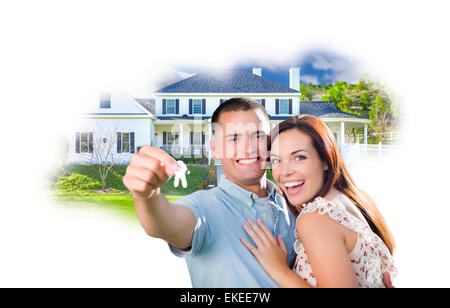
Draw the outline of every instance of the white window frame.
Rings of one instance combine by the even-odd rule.
[[[192,99],[192,114],[202,114],[202,99]],[[199,112],[195,112],[196,110],[195,106],[197,102],[198,104],[199,102],[199,106],[196,107],[199,107]]]
[[[176,99],[166,99],[166,114],[176,114]],[[173,112],[169,112],[169,102],[173,103]]]

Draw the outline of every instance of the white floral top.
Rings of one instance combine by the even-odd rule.
[[[393,264],[393,259],[388,248],[384,243],[370,228],[367,223],[362,221],[351,214],[341,204],[328,201],[320,197],[318,197],[305,206],[298,217],[304,214],[313,212],[317,210],[320,215],[327,214],[334,220],[352,230],[358,232],[358,238],[354,249],[349,255],[352,264],[360,287],[373,288],[383,288],[382,274],[386,271],[390,272],[391,280],[396,276],[397,271]],[[294,245],[294,249],[297,255],[294,271],[314,288],[318,286],[305,250],[295,230],[296,240]]]

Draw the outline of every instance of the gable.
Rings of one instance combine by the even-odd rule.
[[[116,117],[125,116],[153,116],[150,112],[132,97],[126,94],[117,92],[110,92],[110,108],[100,108],[100,100],[97,101],[95,106],[94,106],[88,111],[87,115],[99,115],[118,116]]]

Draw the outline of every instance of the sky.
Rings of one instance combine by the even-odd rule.
[[[352,167],[351,172],[357,184],[376,200],[397,241],[396,261],[399,273],[393,284],[399,287],[448,287],[450,248],[448,243],[450,208],[447,196],[450,168],[447,159],[450,148],[446,135],[450,103],[440,89],[448,88],[450,46],[447,38],[450,25],[445,1],[430,0],[425,3],[417,1],[288,1],[243,0],[213,1],[198,0],[186,1],[57,1],[53,0],[31,1],[0,1],[0,34],[2,41],[0,52],[0,101],[3,116],[0,126],[3,135],[0,156],[2,162],[0,220],[0,287],[190,287],[189,274],[184,261],[170,254],[167,244],[147,236],[140,226],[97,213],[64,209],[51,202],[46,184],[48,174],[55,169],[59,157],[57,142],[62,134],[72,134],[77,114],[97,104],[100,92],[122,90],[136,98],[149,97],[159,85],[201,71],[240,67],[244,68],[261,67],[263,76],[288,86],[288,70],[292,65],[301,67],[301,82],[328,83],[337,80],[358,81],[364,73],[387,83],[402,106],[400,129],[404,137],[393,155],[382,162]]]
[[[368,70],[365,71],[362,65],[358,59],[348,57],[326,49],[309,50],[303,54],[292,57],[292,62],[288,63],[277,63],[272,59],[268,58],[263,61],[256,61],[252,62],[251,60],[239,62],[231,65],[227,69],[234,69],[252,72],[252,68],[262,68],[262,77],[263,77],[289,87],[289,70],[292,66],[300,68],[300,83],[318,85],[333,84],[338,81],[343,81],[354,84],[358,82],[366,73],[369,77],[376,78],[376,75],[373,71],[371,77]],[[179,68],[180,73],[179,78],[185,78],[200,72],[194,68],[184,67]]]

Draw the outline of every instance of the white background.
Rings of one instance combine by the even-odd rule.
[[[226,67],[246,60],[274,66],[289,63],[311,49],[325,48],[345,57],[358,59],[372,73],[384,79],[402,105],[404,141],[397,154],[381,166],[353,169],[354,178],[378,203],[398,242],[396,263],[400,273],[395,281],[397,287],[420,286],[449,286],[448,220],[450,203],[447,196],[450,175],[448,129],[447,121],[450,115],[448,92],[449,57],[448,34],[448,11],[443,1],[427,1],[425,5],[414,1],[379,1],[375,2],[349,1],[162,1],[150,4],[146,1],[81,1],[73,2],[51,1],[12,1],[0,4],[0,67],[1,141],[0,286],[46,286],[106,287],[110,286],[175,287],[191,286],[184,261],[172,256],[164,243],[147,237],[139,226],[101,213],[61,209],[49,203],[42,179],[57,159],[56,138],[71,127],[70,115],[97,101],[99,91],[123,89],[135,97],[147,97],[157,84],[179,73],[172,68],[181,65],[203,68]]]

